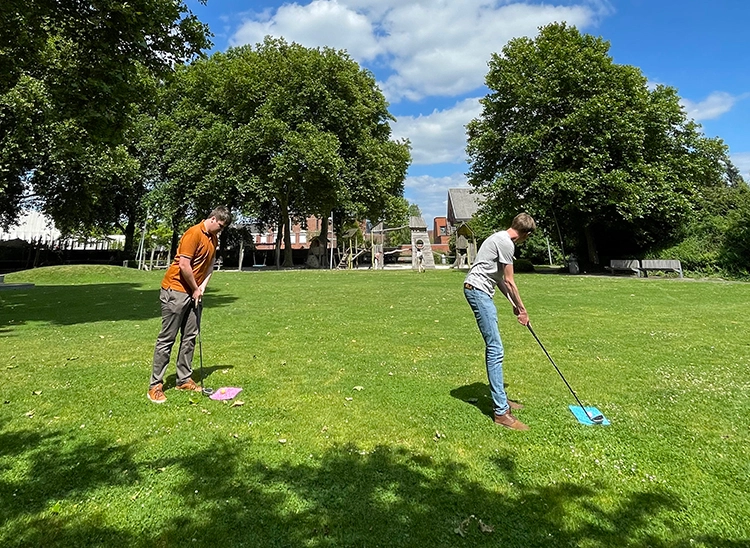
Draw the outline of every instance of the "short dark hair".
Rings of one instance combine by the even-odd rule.
[[[230,211],[228,207],[222,205],[217,207],[213,209],[208,218],[214,217],[218,220],[222,222],[226,226],[230,225],[232,221],[232,216]]]
[[[513,229],[520,233],[531,234],[536,230],[536,224],[533,218],[529,215],[525,213],[519,213],[513,220],[511,226]]]

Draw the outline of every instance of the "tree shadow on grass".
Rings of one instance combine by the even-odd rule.
[[[295,457],[293,446],[220,437],[204,440],[203,449],[187,455],[166,454],[138,459],[134,447],[101,441],[76,442],[75,433],[53,432],[46,434],[25,430],[0,433],[0,519],[0,544],[7,547],[26,546],[197,546],[330,547],[353,546],[416,547],[431,546],[554,547],[561,546],[678,548],[692,546],[691,537],[706,546],[731,547],[747,546],[747,541],[694,535],[669,519],[684,505],[671,491],[653,487],[623,495],[607,489],[573,483],[533,485],[518,471],[513,454],[493,458],[498,480],[491,485],[471,481],[465,464],[434,461],[430,456],[400,447],[382,446],[366,452],[353,445],[333,446],[318,456]],[[126,487],[146,492],[119,505],[132,509],[124,516],[84,508],[71,512],[69,507],[104,489]],[[24,462],[25,481],[8,472],[11,462]],[[53,504],[62,500],[68,511],[56,513]],[[169,503],[155,496],[159,491],[169,493]],[[482,533],[479,524],[493,528]]]
[[[135,544],[131,533],[102,524],[98,517],[89,515],[72,518],[63,518],[55,507],[55,503],[63,503],[69,507],[88,498],[95,491],[104,486],[122,486],[138,481],[138,467],[133,460],[130,447],[104,441],[80,442],[71,434],[60,431],[41,432],[28,430],[8,432],[0,428],[0,525],[0,546],[102,546],[127,547]],[[20,481],[10,472],[12,463],[17,465],[23,462],[25,480]]]
[[[70,325],[106,321],[130,320],[135,321],[161,317],[158,288],[145,290],[139,284],[125,283],[105,284],[72,285],[58,286],[39,286],[24,292],[8,292],[2,295],[2,314],[0,314],[0,336],[12,333],[12,327],[36,321],[46,322],[53,325]],[[210,308],[224,306],[236,300],[234,296],[209,291],[203,307]]]
[[[457,399],[474,406],[483,414],[491,418],[493,417],[493,404],[489,385],[484,383],[477,382],[472,384],[463,386],[450,391],[451,396]],[[507,392],[508,385],[506,382],[505,387]],[[510,393],[508,397],[512,397]]]
[[[591,501],[602,494],[598,489],[569,483],[542,487],[528,485],[516,474],[512,455],[497,461],[498,474],[514,486],[506,496],[468,479],[466,467],[458,463],[436,464],[430,457],[399,447],[380,446],[367,453],[350,444],[331,448],[321,458],[302,464],[284,463],[272,466],[262,461],[243,462],[241,445],[217,440],[215,448],[168,463],[185,471],[194,479],[183,486],[182,499],[193,498],[210,531],[203,530],[187,516],[178,517],[154,542],[175,547],[186,532],[200,545],[208,545],[214,537],[227,546],[394,546],[510,546],[521,547],[548,546],[637,546],[662,548],[689,545],[689,541],[662,540],[653,533],[669,526],[674,536],[681,536],[662,515],[665,510],[678,510],[682,506],[677,497],[664,490],[641,491],[622,497],[614,510],[606,510]],[[578,528],[568,526],[572,509],[589,517]],[[480,524],[494,528],[492,532],[481,532]],[[195,487],[199,489],[200,499],[195,500]]]

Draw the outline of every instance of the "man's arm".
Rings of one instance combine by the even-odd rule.
[[[211,266],[206,277],[204,281],[200,286],[202,295],[204,293],[205,293],[206,288],[214,270],[215,264],[215,257],[211,264]]]
[[[514,270],[512,264],[503,264],[504,287],[500,285],[500,289],[512,303],[514,307],[514,313],[517,317],[519,322],[523,325],[528,325],[529,321],[528,314],[524,306],[514,279]]]
[[[180,256],[179,263],[179,267],[183,278],[188,285],[191,291],[191,296],[196,303],[200,302],[203,292],[203,288],[199,287],[193,273],[190,257]]]

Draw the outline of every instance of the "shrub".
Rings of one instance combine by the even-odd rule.
[[[450,264],[450,258],[447,253],[435,252],[433,252],[433,256],[435,265],[438,265],[442,264],[442,257],[445,257],[446,263],[444,264]]]
[[[532,262],[526,259],[516,259],[514,262],[514,272],[534,272],[534,266]]]

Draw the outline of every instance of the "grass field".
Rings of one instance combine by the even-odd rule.
[[[153,405],[146,397],[153,347],[159,327],[158,287],[161,274],[110,267],[56,267],[6,275],[6,282],[34,282],[32,289],[0,291],[0,546],[169,547],[173,546],[404,547],[750,547],[750,435],[748,313],[750,284],[685,280],[526,274],[516,276],[535,330],[581,399],[604,412],[611,426],[581,426],[567,409],[573,398],[528,331],[516,322],[507,304],[497,299],[506,354],[505,371],[509,394],[527,407],[517,414],[532,430],[517,433],[492,424],[481,338],[461,289],[463,273],[290,271],[216,273],[205,298],[202,335],[206,386],[243,386],[234,405],[174,391],[174,361],[168,371],[165,405]]]

